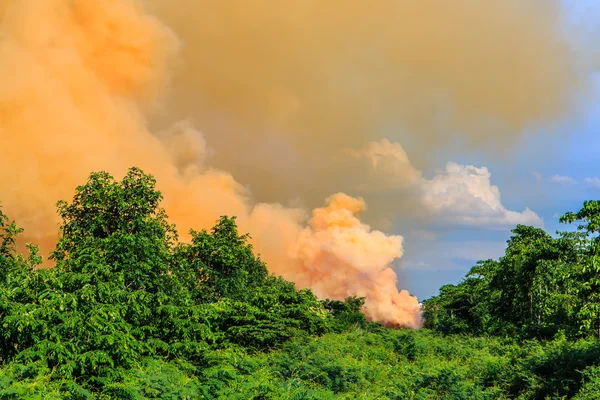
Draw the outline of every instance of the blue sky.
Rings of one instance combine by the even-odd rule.
[[[490,157],[488,152],[462,152],[455,149],[436,155],[441,161],[437,168],[443,168],[445,162],[450,160],[464,165],[486,166],[491,174],[491,183],[500,189],[503,204],[508,210],[521,211],[528,207],[544,219],[544,230],[553,233],[557,230],[571,230],[572,228],[558,222],[557,216],[567,211],[577,211],[584,201],[600,198],[600,182],[586,181],[586,178],[600,177],[599,153],[600,149],[600,77],[596,77],[592,98],[580,99],[577,113],[567,120],[524,135],[508,155],[501,157]],[[422,228],[436,235],[435,239],[426,240],[406,232],[401,232],[405,238],[405,254],[398,269],[401,285],[422,300],[437,294],[440,286],[450,283],[458,283],[478,259],[498,257],[502,255],[506,242],[510,236],[510,226],[493,229],[487,227],[437,226],[431,225]],[[598,1],[564,1],[566,13],[578,28],[578,34],[590,43],[600,30],[595,26],[600,26],[600,5]]]

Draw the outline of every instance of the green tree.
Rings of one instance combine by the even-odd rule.
[[[587,258],[576,271],[576,278],[579,282],[577,289],[578,294],[582,302],[578,315],[581,327],[589,331],[595,331],[600,338],[600,235],[600,201],[597,200],[584,202],[583,206],[577,213],[568,212],[561,217],[560,221],[564,223],[578,223],[577,230],[584,232],[586,236],[591,237],[591,242],[587,249]]]
[[[334,327],[335,331],[341,332],[353,327],[358,327],[363,328],[367,326],[367,321],[362,311],[365,301],[365,297],[349,296],[344,301],[327,299],[323,301],[324,309],[330,313],[334,319]]]
[[[60,200],[57,205],[59,214],[62,218],[61,237],[52,256],[60,270],[76,273],[100,273],[96,262],[90,264],[89,260],[94,257],[100,257],[105,267],[104,276],[122,280],[124,286],[132,290],[143,289],[156,292],[168,280],[170,251],[177,237],[174,226],[168,224],[166,213],[159,205],[162,195],[155,188],[155,179],[137,168],[132,168],[121,182],[115,182],[114,178],[105,172],[92,173],[86,184],[77,188],[76,193],[71,204]]]
[[[176,262],[179,266],[180,273],[189,275],[186,279],[194,285],[190,288],[194,293],[195,297],[205,302],[213,302],[226,297],[231,299],[242,300],[247,299],[255,288],[263,284],[268,274],[267,268],[263,261],[254,255],[252,245],[248,244],[249,234],[239,235],[235,221],[235,217],[229,218],[224,216],[220,218],[211,231],[191,231],[192,239],[190,244],[181,244],[176,250]]]
[[[104,172],[91,174],[86,184],[77,188],[72,202],[59,201],[58,210],[62,218],[61,235],[52,257],[56,262],[54,269],[31,272],[27,279],[15,284],[13,292],[21,294],[9,299],[3,319],[3,332],[6,342],[15,346],[5,348],[4,357],[27,363],[42,363],[65,378],[105,374],[114,369],[131,367],[141,356],[178,354],[178,349],[202,347],[213,335],[204,320],[212,311],[182,302],[190,298],[170,271],[171,253],[176,237],[175,229],[167,223],[164,211],[158,207],[161,195],[154,187],[154,178],[133,167],[120,183]]]
[[[558,238],[553,238],[541,229],[519,225],[513,231],[513,235],[507,243],[506,254],[497,261],[492,260],[480,261],[458,285],[446,285],[440,289],[440,294],[424,302],[425,326],[446,333],[466,332],[479,334],[518,335],[525,337],[551,337],[562,330],[573,336],[578,330],[573,328],[580,301],[578,297],[579,278],[578,271],[586,255],[587,243],[583,235],[575,233],[561,233]]]

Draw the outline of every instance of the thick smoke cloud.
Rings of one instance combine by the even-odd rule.
[[[448,1],[424,0],[339,1],[243,0],[147,0],[151,10],[181,37],[182,61],[176,69],[170,101],[165,105],[163,117],[154,119],[159,126],[169,124],[175,114],[183,118],[194,117],[216,152],[212,162],[252,188],[253,195],[261,201],[285,201],[298,197],[311,207],[320,205],[323,198],[338,190],[360,194],[373,180],[346,157],[342,148],[360,148],[383,137],[402,143],[419,169],[427,168],[442,148],[459,141],[463,147],[496,155],[511,148],[526,128],[558,120],[572,112],[572,96],[584,90],[587,80],[580,68],[584,64],[565,33],[570,29],[557,0]],[[397,207],[393,201],[376,201],[379,214]]]
[[[189,228],[209,228],[221,214],[237,215],[241,230],[253,233],[253,243],[274,272],[312,289],[321,297],[342,298],[351,294],[365,296],[368,317],[395,326],[421,326],[417,299],[396,288],[397,277],[390,265],[402,255],[402,238],[375,230],[359,219],[366,206],[364,200],[338,192],[349,190],[375,195],[373,219],[386,218],[385,210],[404,210],[403,205],[378,196],[370,182],[382,187],[386,183],[363,167],[360,149],[384,135],[397,135],[411,151],[412,161],[424,163],[437,147],[459,140],[473,147],[490,141],[508,145],[529,123],[551,121],[569,113],[569,97],[585,84],[561,29],[559,10],[552,1],[452,2],[383,0],[379,2],[256,1],[78,0],[1,0],[0,5],[0,139],[0,198],[6,212],[26,229],[26,239],[41,244],[46,255],[56,240],[58,222],[53,203],[70,197],[91,171],[106,170],[120,178],[133,164],[156,176],[170,217],[184,235]],[[372,165],[406,177],[408,189],[421,179],[417,168],[412,168],[402,147],[390,143],[368,147]],[[422,207],[420,192],[405,207]],[[406,161],[399,167],[385,162],[392,156]],[[317,207],[310,215],[306,204]]]
[[[169,61],[177,51],[177,39],[160,21],[144,12],[140,3],[123,0],[113,0],[100,3],[95,0],[48,0],[43,2],[15,0],[6,2],[0,32],[0,76],[5,78],[0,88],[0,136],[3,147],[0,172],[0,186],[4,209],[26,229],[27,240],[40,243],[47,254],[56,239],[58,224],[53,204],[59,199],[68,199],[91,171],[106,170],[116,175],[123,175],[129,166],[136,165],[155,175],[165,196],[165,206],[172,220],[185,232],[190,228],[210,228],[221,214],[237,215],[241,230],[253,232],[255,246],[274,271],[297,281],[300,287],[314,287],[320,296],[341,299],[352,294],[367,296],[366,312],[369,317],[394,326],[421,326],[417,299],[395,289],[396,275],[388,265],[402,254],[402,239],[369,229],[356,217],[365,206],[361,200],[340,193],[329,199],[325,208],[315,210],[309,222],[304,211],[273,204],[252,204],[249,192],[228,173],[203,164],[202,160],[210,158],[209,146],[200,133],[187,121],[174,124],[170,129],[153,134],[147,128],[144,111],[155,105],[168,79]]]

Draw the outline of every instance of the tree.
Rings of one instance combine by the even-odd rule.
[[[172,249],[177,237],[174,227],[168,224],[165,212],[159,206],[161,195],[155,188],[154,178],[133,167],[119,183],[105,172],[91,174],[86,184],[78,187],[71,203],[59,201],[58,210],[62,220],[60,238],[51,258],[57,262],[55,268],[32,272],[28,279],[15,283],[12,293],[20,293],[20,297],[13,296],[7,301],[2,321],[4,340],[14,346],[5,348],[4,358],[15,358],[24,363],[41,363],[56,370],[58,375],[68,378],[109,373],[113,368],[128,368],[145,355],[162,356],[201,351],[214,336],[204,321],[215,311],[185,301],[190,298],[180,281],[171,272]]]
[[[363,328],[367,326],[367,321],[365,316],[361,311],[365,303],[365,298],[363,297],[349,296],[344,301],[327,299],[322,302],[325,310],[333,316],[335,322],[334,325],[334,329],[339,332],[344,331],[351,327],[358,327]]]
[[[190,287],[196,297],[205,302],[213,302],[225,297],[240,300],[246,300],[254,289],[263,284],[268,274],[266,264],[259,258],[254,256],[252,245],[248,244],[249,234],[239,235],[235,221],[235,217],[231,218],[223,216],[218,221],[211,231],[212,232],[191,230],[192,238],[191,244],[181,244],[176,250],[176,257],[179,271],[185,274],[190,273],[189,282],[193,282],[193,287]]]
[[[8,216],[2,212],[2,208],[0,206],[0,283],[7,284],[7,280],[13,278],[17,275],[28,273],[42,262],[41,258],[38,254],[39,249],[37,246],[28,243],[26,247],[30,253],[26,259],[17,251],[16,240],[17,236],[24,231],[14,221],[10,222]]]
[[[561,330],[573,335],[579,330],[573,328],[579,307],[578,290],[580,276],[577,272],[585,256],[587,243],[583,235],[575,233],[561,233],[557,239],[538,228],[518,225],[507,243],[506,254],[497,261],[489,260],[478,262],[458,285],[447,285],[441,288],[439,295],[424,302],[425,326],[447,333],[462,332],[529,337],[552,337]]]
[[[497,269],[498,263],[492,260],[485,260],[477,263],[467,274],[465,278],[457,285],[445,285],[440,288],[440,294],[425,301],[423,306],[425,323],[426,327],[448,334],[453,333],[464,333],[479,334],[488,333],[493,330],[491,307],[493,303],[493,296],[490,284]]]
[[[121,279],[125,287],[132,289],[147,289],[154,292],[168,280],[170,251],[178,237],[173,225],[168,224],[166,213],[159,205],[162,195],[155,188],[155,179],[137,168],[131,168],[121,182],[117,182],[106,172],[92,173],[85,185],[79,186],[71,204],[60,200],[57,205],[59,214],[62,218],[61,237],[51,258],[55,260],[58,268],[80,273],[100,273],[98,261],[105,266],[104,276]],[[88,262],[94,257],[98,258],[95,263]]]
[[[584,232],[586,236],[592,237],[586,253],[587,257],[580,267],[577,271],[577,278],[580,283],[577,289],[577,291],[582,301],[582,305],[578,312],[578,316],[581,324],[581,328],[589,330],[595,329],[599,338],[600,336],[600,235],[600,201],[597,200],[584,202],[583,206],[577,213],[568,212],[560,218],[560,222],[565,223],[578,223],[577,230]]]

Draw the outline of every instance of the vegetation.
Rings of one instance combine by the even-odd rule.
[[[441,288],[439,295],[426,301],[424,305],[424,314],[427,327],[447,334],[458,333],[512,337],[544,340],[559,336],[565,336],[573,339],[590,336],[600,337],[600,238],[596,235],[600,230],[600,201],[590,201],[577,213],[568,213],[561,217],[562,222],[579,222],[577,232],[559,232],[555,239],[541,229],[518,225],[509,241],[504,256],[497,261],[491,260],[481,261],[471,269],[464,280],[457,285],[447,285]]]
[[[310,290],[298,290],[294,284],[269,274],[263,261],[255,255],[246,235],[239,235],[234,218],[222,217],[211,231],[193,231],[191,243],[180,243],[174,226],[168,223],[154,179],[134,167],[120,183],[105,173],[92,173],[85,185],[78,187],[71,203],[60,201],[57,206],[62,221],[58,243],[50,258],[57,264],[52,269],[36,268],[42,263],[36,246],[28,244],[25,256],[17,250],[16,239],[22,230],[0,212],[0,399],[336,399],[493,399],[600,398],[600,238],[600,202],[586,202],[580,212],[564,214],[561,221],[580,224],[578,232],[562,233],[555,238],[534,227],[517,226],[502,259],[480,261],[458,285],[446,285],[422,306],[426,325],[421,331],[388,329],[367,321],[361,311],[364,299],[353,297],[344,300],[318,300]]]

